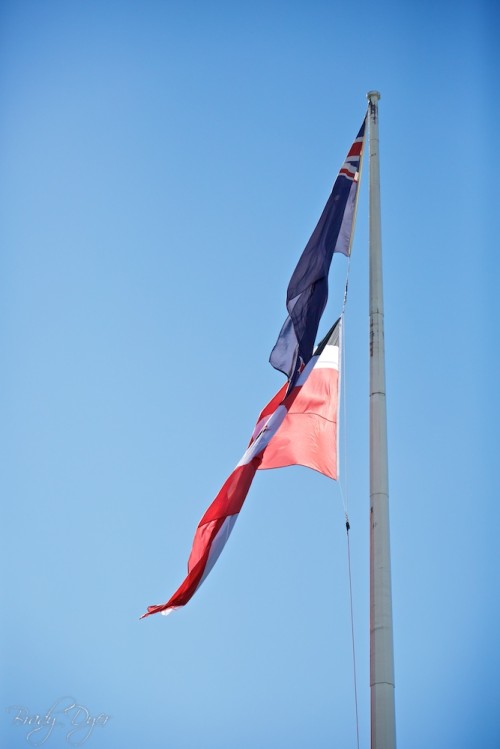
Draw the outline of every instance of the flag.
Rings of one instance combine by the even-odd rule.
[[[301,369],[311,358],[320,320],[328,299],[328,274],[334,252],[349,256],[350,252],[360,168],[364,141],[366,117],[351,147],[335,181],[332,191],[318,223],[305,248],[293,273],[288,287],[286,304],[289,315],[284,323],[270,357],[270,364],[287,376],[291,389]]]
[[[337,415],[339,396],[339,366],[341,324],[340,319],[327,334],[298,378],[294,387],[287,395],[286,383],[261,412],[245,453],[198,524],[188,562],[188,575],[167,603],[150,606],[142,618],[161,612],[165,615],[187,603],[209,574],[226,543],[237,519],[257,470],[283,467],[291,465],[302,465],[316,470],[332,478],[337,478]]]

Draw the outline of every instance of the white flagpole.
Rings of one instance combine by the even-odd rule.
[[[383,287],[382,281],[378,118],[379,91],[370,91],[367,95],[369,102],[370,140],[370,197],[369,201],[370,291],[369,313],[370,325],[370,573],[370,676],[371,698],[371,749],[396,749],[395,724],[394,673],[389,522],[386,406],[384,339]]]

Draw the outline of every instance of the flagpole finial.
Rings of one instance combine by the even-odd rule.
[[[366,94],[367,98],[372,104],[378,101],[381,97],[381,93],[375,90],[371,90],[373,91],[370,91]]]

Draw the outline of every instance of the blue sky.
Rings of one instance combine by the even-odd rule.
[[[147,605],[166,601],[183,578],[195,525],[246,447],[257,413],[283,381],[266,361],[285,316],[286,285],[365,113],[367,90],[380,89],[380,125],[397,729],[400,747],[496,748],[500,741],[498,684],[499,648],[498,503],[493,481],[497,443],[498,212],[489,134],[498,117],[498,10],[489,2],[342,4],[335,2],[4,2],[0,6],[0,276],[2,511],[2,615],[1,744],[13,749],[38,740],[15,716],[14,705],[33,717],[70,696],[93,716],[111,716],[83,742],[89,747],[249,748],[356,747],[345,532],[339,485],[300,467],[258,474],[227,548],[210,577],[183,612],[138,621]],[[367,228],[368,173],[361,184],[346,321],[346,425],[343,434],[351,534],[361,745],[369,746]],[[326,331],[340,311],[345,260],[334,258],[330,299],[319,333]],[[45,747],[67,747],[85,736],[71,733],[70,710],[46,739]]]

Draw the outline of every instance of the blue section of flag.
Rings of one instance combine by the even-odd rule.
[[[311,358],[320,320],[328,299],[328,274],[334,252],[349,255],[354,216],[360,164],[365,132],[365,119],[340,171],[319,221],[300,258],[288,286],[286,306],[289,314],[281,330],[270,357],[270,364],[288,376],[291,388],[302,368]]]

